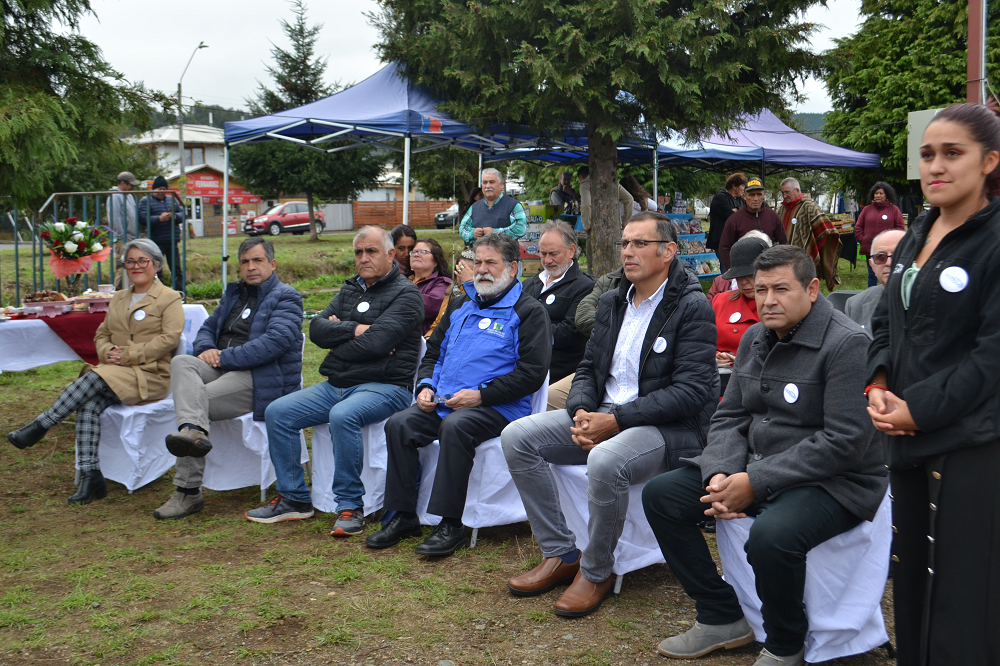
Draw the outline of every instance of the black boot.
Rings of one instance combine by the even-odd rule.
[[[82,471],[80,483],[77,493],[70,497],[67,501],[71,504],[88,504],[95,499],[104,499],[107,495],[107,489],[106,482],[100,470],[95,470],[91,471]]]
[[[27,425],[15,431],[8,433],[7,440],[16,447],[20,449],[24,449],[32,446],[42,439],[46,434],[48,429],[46,428],[36,419]]]

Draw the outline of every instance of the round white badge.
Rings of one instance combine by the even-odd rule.
[[[793,225],[797,223],[797,218],[792,218],[791,220],[791,224],[793,224]]]
[[[555,298],[555,295],[553,294],[549,294],[545,301],[546,305],[550,305],[554,302]]]
[[[882,217],[883,220],[887,220],[888,219],[888,215],[887,214],[883,214]]]
[[[481,319],[478,325],[480,329],[484,330],[491,325],[491,320],[488,318],[485,318]]]
[[[137,310],[134,314],[134,319],[137,321],[142,321],[146,317],[146,313],[142,310]]]
[[[742,316],[740,312],[735,312],[730,315],[729,320],[730,323],[736,323],[740,321]]]
[[[251,310],[249,307],[245,308],[241,315],[241,319],[246,319],[250,316],[251,312]]]
[[[357,310],[362,313],[367,312],[370,308],[370,303],[365,301],[361,301],[357,306]]]
[[[963,268],[956,266],[951,266],[942,271],[939,278],[939,282],[942,288],[948,292],[955,293],[962,291],[967,287],[969,280],[968,274]]]
[[[657,337],[654,342],[653,346],[653,350],[657,353],[661,353],[665,351],[667,344],[666,340],[662,337]]]
[[[788,383],[784,388],[783,392],[783,396],[787,403],[791,404],[796,402],[799,397],[799,390],[797,386],[793,383]]]

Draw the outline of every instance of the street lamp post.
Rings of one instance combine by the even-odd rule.
[[[192,54],[181,75],[178,85],[177,99],[178,103],[178,129],[179,141],[180,163],[180,184],[182,203],[182,207],[186,208],[186,189],[184,184],[185,172],[185,167],[184,163],[185,155],[184,150],[183,127],[182,96],[182,80],[194,57],[198,50],[209,47],[201,41]]]

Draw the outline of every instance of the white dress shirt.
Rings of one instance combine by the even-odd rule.
[[[564,278],[575,261],[575,259],[567,269],[558,278],[554,279],[551,283],[547,283],[550,275],[544,267],[537,277],[541,281],[543,285],[541,293],[545,293],[549,289],[553,287]]]
[[[603,402],[619,405],[626,404],[635,400],[640,392],[638,387],[641,350],[647,329],[655,311],[662,300],[664,291],[668,280],[664,280],[655,293],[647,299],[637,304],[633,304],[634,284],[627,293],[628,305],[617,340],[606,385],[606,392]]]

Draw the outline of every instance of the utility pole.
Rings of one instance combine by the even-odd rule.
[[[986,98],[985,94],[986,64],[986,8],[988,0],[969,0],[968,5],[967,73],[967,103],[983,104]]]

